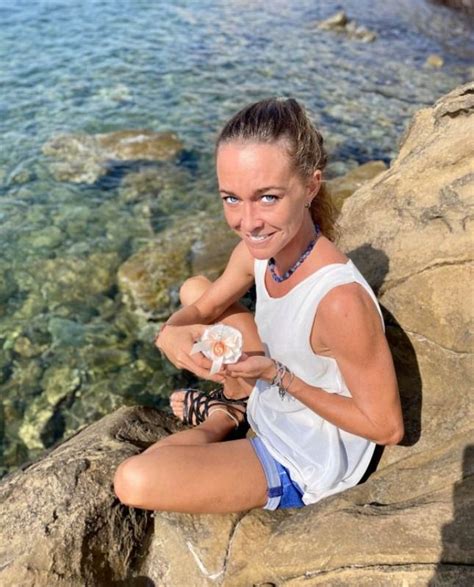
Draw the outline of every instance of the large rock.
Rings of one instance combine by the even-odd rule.
[[[123,508],[113,494],[112,483],[114,470],[120,462],[175,429],[174,421],[154,410],[122,408],[112,415],[98,422],[65,443],[43,459],[16,472],[4,479],[0,487],[0,499],[2,515],[0,530],[0,585],[21,587],[107,585],[124,578],[150,531],[152,519],[149,513]]]
[[[99,585],[154,585],[166,587],[223,585],[228,586],[260,585],[415,586],[428,584],[466,586],[472,584],[474,574],[468,566],[474,558],[471,534],[474,499],[474,452],[465,448],[465,437],[460,433],[444,444],[424,453],[410,454],[401,462],[378,471],[364,484],[305,509],[269,512],[259,510],[233,515],[196,515],[146,512],[122,507],[112,492],[113,473],[119,462],[179,427],[174,419],[151,408],[122,408],[72,438],[40,461],[7,477],[0,486],[2,521],[0,528],[0,585],[32,587]]]
[[[102,176],[106,174],[113,163],[119,161],[166,161],[174,159],[183,147],[182,142],[172,132],[157,132],[145,129],[126,130],[94,135],[88,135],[83,133],[58,135],[50,139],[43,147],[44,154],[57,160],[51,164],[52,173],[58,181],[67,181],[75,183],[94,183]]]
[[[327,181],[326,186],[333,202],[337,210],[341,210],[344,202],[349,197],[357,190],[366,183],[387,169],[386,164],[382,161],[370,161],[350,170],[342,176]]]
[[[474,421],[473,382],[473,322],[472,285],[473,281],[472,208],[474,201],[474,83],[458,89],[438,101],[433,108],[424,109],[416,114],[403,140],[399,155],[390,169],[362,188],[345,202],[339,221],[342,235],[341,243],[377,291],[380,300],[387,312],[387,329],[399,371],[407,432],[404,445],[414,444],[412,451],[424,451],[434,445],[446,442],[456,433],[470,430]],[[405,447],[398,447],[386,452],[387,463],[406,455]]]
[[[183,281],[191,275],[202,274],[214,280],[224,268],[231,251],[238,241],[238,237],[228,228],[223,219],[210,217],[205,213],[192,218],[177,222],[174,226],[160,234],[154,241],[135,254],[122,264],[118,272],[118,283],[125,303],[137,312],[148,317],[161,318],[168,315],[178,302],[178,290]]]
[[[176,428],[173,420],[152,409],[124,408],[83,431],[37,463],[8,477],[0,486],[3,515],[0,540],[0,584],[29,586],[74,585],[246,586],[251,585],[305,586],[310,585],[353,586],[471,586],[474,582],[474,482],[472,375],[472,348],[468,333],[472,312],[467,271],[472,266],[472,247],[467,233],[469,207],[473,197],[472,148],[474,101],[474,84],[456,90],[416,116],[402,143],[400,155],[391,168],[347,199],[341,214],[342,244],[369,278],[385,307],[388,334],[394,352],[402,395],[407,434],[402,446],[387,448],[376,473],[361,485],[302,510],[267,512],[257,510],[236,515],[189,515],[156,513],[153,520],[149,514],[120,506],[112,492],[111,481],[116,464]]]

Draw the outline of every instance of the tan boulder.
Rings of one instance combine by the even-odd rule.
[[[145,542],[152,520],[150,514],[139,510],[124,509],[113,494],[112,483],[114,471],[120,462],[175,428],[174,421],[155,410],[143,408],[121,408],[115,413],[92,425],[60,446],[50,454],[3,479],[0,485],[1,521],[0,528],[0,585],[30,587],[109,585],[126,576],[133,558]]]
[[[230,515],[196,515],[146,512],[121,506],[111,490],[115,467],[124,459],[179,428],[175,420],[154,409],[137,407],[120,409],[79,433],[36,463],[12,474],[0,483],[2,522],[0,526],[0,585],[17,585],[36,587],[88,585],[139,584],[141,580],[161,587],[222,585],[226,587],[253,585],[388,585],[468,585],[472,584],[474,551],[471,534],[474,499],[474,450],[465,447],[467,438],[461,433],[442,445],[425,452],[418,452],[377,472],[364,484],[304,509],[269,512],[258,510]]]
[[[386,164],[382,161],[371,161],[350,170],[344,175],[327,181],[326,185],[329,193],[337,209],[341,210],[344,201],[363,185],[387,169]]]
[[[387,330],[398,367],[407,431],[404,445],[413,445],[409,452],[421,451],[450,439],[453,433],[470,430],[474,419],[472,338],[474,309],[472,283],[473,255],[471,219],[474,194],[474,83],[457,89],[441,99],[431,108],[423,109],[416,114],[402,142],[400,153],[391,168],[363,187],[345,202],[339,219],[342,235],[340,244],[354,260],[377,291],[380,301],[387,313]],[[391,462],[408,454],[406,446],[388,450],[384,460]]]

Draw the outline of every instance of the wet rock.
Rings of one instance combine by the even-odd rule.
[[[374,178],[387,169],[386,164],[382,161],[371,161],[355,168],[349,171],[343,176],[327,181],[326,185],[332,199],[338,210],[341,210],[344,200],[351,196],[353,193],[363,185]]]
[[[27,272],[24,276],[25,280],[22,284],[25,290],[39,291],[42,298],[47,300],[50,308],[74,301],[81,302],[85,299],[91,299],[94,295],[107,293],[115,284],[115,272],[120,260],[118,253],[94,253],[87,258],[69,257],[50,259],[41,259],[32,263],[31,271],[36,269],[38,273]],[[36,274],[44,275],[44,281],[38,284],[35,277]]]
[[[14,395],[16,399],[23,398],[28,398],[33,396],[40,392],[41,379],[44,369],[39,359],[35,358],[28,358],[18,357],[11,360],[7,366],[10,373],[8,380],[2,390],[2,395],[7,396]]]
[[[426,66],[434,68],[442,68],[444,64],[444,60],[443,59],[440,55],[432,54],[427,57],[425,64]]]
[[[348,25],[350,21],[347,15],[344,11],[339,11],[327,19],[326,19],[318,24],[318,28],[325,30],[335,30],[344,29]]]
[[[49,404],[44,396],[37,396],[29,403],[25,411],[22,422],[18,431],[18,435],[28,449],[33,452],[36,449],[44,449],[45,445],[42,437],[53,417],[54,413],[54,407]]]
[[[38,345],[33,344],[29,338],[25,336],[19,336],[15,341],[13,348],[15,352],[23,357],[27,358],[31,358],[39,355],[44,351],[46,347]]]
[[[91,225],[93,225],[92,218],[97,218],[97,210],[84,206],[69,206],[61,208],[55,218],[55,222],[67,235],[73,239],[77,239],[79,236],[83,239],[85,235],[94,236],[90,234]]]
[[[13,276],[12,270],[5,265],[0,265],[0,304],[4,304],[16,293],[17,289],[17,284]]]
[[[52,317],[49,321],[48,326],[48,330],[52,337],[53,344],[60,346],[67,346],[80,347],[84,345],[84,341],[85,335],[84,326],[72,320],[56,317]]]
[[[124,84],[118,84],[110,88],[101,88],[97,94],[97,98],[109,102],[126,102],[132,100],[132,93],[129,87]]]
[[[64,420],[61,405],[65,400],[70,400],[81,385],[82,377],[78,370],[67,365],[54,365],[45,370],[41,379],[37,384],[39,393],[26,402],[26,407],[18,433],[19,438],[30,451],[40,451],[49,446],[62,437],[64,430]]]
[[[134,172],[127,174],[122,183],[119,190],[121,201],[126,202],[135,202],[145,198],[151,197],[156,198],[163,188],[165,182],[161,170],[154,168],[149,168],[138,172]]]
[[[59,181],[67,181],[75,183],[94,183],[101,177],[106,174],[113,163],[119,161],[165,161],[173,159],[182,149],[182,142],[171,132],[156,132],[146,129],[127,130],[95,135],[77,134],[59,135],[49,140],[43,147],[43,153],[59,161],[51,163],[51,170],[55,178]]]
[[[65,240],[65,236],[59,228],[54,226],[49,226],[42,229],[38,230],[19,239],[19,245],[27,250],[52,249],[56,248]]]
[[[43,375],[42,384],[44,395],[49,404],[55,407],[66,397],[77,390],[81,385],[81,375],[78,369],[72,368],[66,365],[56,365],[47,369]]]
[[[372,42],[377,38],[377,34],[363,26],[348,18],[347,14],[343,11],[340,11],[329,18],[318,23],[317,26],[320,30],[325,30],[343,34],[350,39],[366,43]]]
[[[91,365],[92,368],[99,368],[104,371],[116,369],[130,364],[132,360],[131,354],[127,350],[113,349],[99,349],[101,348],[92,350]]]
[[[226,226],[222,218],[211,218],[204,213],[193,218],[180,221],[173,227],[165,231],[153,242],[127,260],[120,268],[118,274],[118,283],[125,303],[131,308],[148,317],[161,318],[168,314],[178,303],[178,291],[183,281],[192,274],[202,273],[213,279],[222,271],[230,253],[237,240]],[[219,241],[219,250],[214,244]]]

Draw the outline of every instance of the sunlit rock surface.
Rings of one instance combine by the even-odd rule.
[[[408,443],[416,443],[411,450],[422,451],[435,440],[441,443],[450,439],[453,434],[470,429],[474,420],[473,383],[473,318],[472,289],[473,277],[472,210],[474,202],[474,84],[458,89],[440,100],[431,108],[418,111],[403,140],[399,155],[389,170],[375,178],[345,202],[340,219],[342,244],[378,293],[380,301],[387,311],[387,330],[399,370],[402,397],[404,402]],[[405,455],[405,448],[399,447],[387,451],[387,460],[392,461]]]
[[[370,161],[349,171],[343,176],[329,180],[326,185],[333,201],[337,209],[340,210],[345,200],[353,194],[358,189],[367,182],[375,177],[388,168],[383,161]]]

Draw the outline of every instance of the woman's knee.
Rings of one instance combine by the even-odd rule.
[[[147,488],[147,481],[143,467],[138,457],[130,457],[121,463],[117,469],[114,476],[114,492],[122,504],[132,507],[145,507]]]
[[[208,289],[211,284],[210,280],[204,276],[200,275],[188,278],[182,285],[180,289],[179,294],[180,300],[183,305],[189,305],[193,303],[202,296],[203,293]]]

